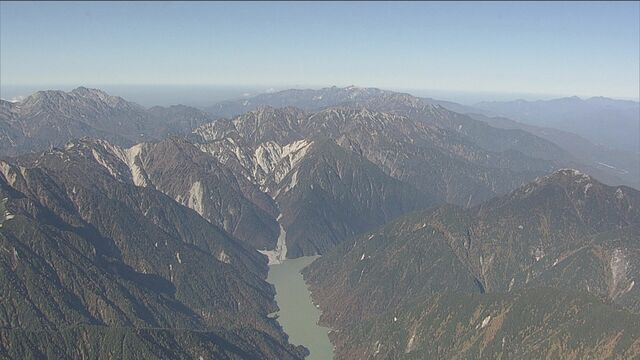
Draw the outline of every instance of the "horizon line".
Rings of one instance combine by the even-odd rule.
[[[123,83],[69,84],[43,84],[0,84],[0,89],[5,88],[36,87],[41,89],[34,91],[63,90],[55,87],[77,88],[82,87],[88,88],[113,87],[191,87],[196,88],[209,87],[232,88],[266,88],[255,94],[250,94],[253,96],[261,94],[279,92],[289,90],[317,90],[334,87],[341,88],[353,87],[360,88],[373,88],[390,91],[408,93],[413,96],[420,97],[425,96],[411,94],[410,91],[449,93],[450,94],[465,95],[502,95],[500,96],[512,95],[516,96],[510,101],[515,101],[522,100],[527,101],[547,100],[577,97],[583,100],[594,98],[606,98],[617,100],[640,102],[640,95],[635,97],[621,96],[594,95],[576,94],[557,94],[517,91],[504,92],[492,90],[480,91],[425,88],[410,87],[408,88],[393,86],[388,87],[380,86],[366,86],[351,84],[347,85],[307,84],[232,84],[198,83],[194,84],[178,83],[147,84],[141,83]],[[528,100],[515,97],[526,96],[532,98],[538,96],[542,98],[534,100]]]

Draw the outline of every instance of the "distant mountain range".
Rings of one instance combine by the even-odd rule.
[[[280,217],[289,235],[289,256],[311,255],[325,252],[343,239],[380,225],[403,213],[445,202],[471,207],[496,195],[505,193],[537,177],[563,167],[573,167],[591,173],[612,184],[625,182],[614,169],[593,166],[593,161],[583,162],[558,145],[535,135],[524,126],[510,128],[502,121],[502,129],[488,124],[501,122],[499,118],[479,118],[451,111],[432,100],[373,88],[333,88],[317,90],[289,90],[248,99],[249,103],[226,102],[219,104],[218,109],[255,109],[231,118],[207,122],[207,115],[195,109],[183,106],[144,108],[96,90],[79,88],[71,92],[39,92],[19,103],[11,103],[12,114],[35,114],[7,119],[10,129],[16,124],[28,123],[45,137],[45,126],[56,126],[52,137],[62,142],[74,137],[95,136],[94,129],[101,128],[109,133],[94,151],[104,158],[114,158],[118,166],[124,166],[130,180],[137,185],[155,188],[196,211],[206,219],[256,249],[271,250],[276,246],[280,231],[276,218]],[[193,125],[205,122],[188,135],[156,142],[145,142],[131,147],[136,137],[126,125],[143,128],[158,138],[174,133],[188,133]],[[79,118],[82,124],[94,124],[75,135],[69,128]],[[282,105],[290,103],[303,107],[275,108],[263,103]],[[34,139],[22,136],[15,140],[26,145]],[[121,117],[133,117],[123,127]],[[354,189],[355,184],[365,184],[368,188]],[[346,175],[351,185],[345,187]]]
[[[333,87],[316,90],[286,90],[238,100],[225,101],[204,109],[215,117],[232,117],[265,105],[274,107],[293,106],[309,111],[316,111],[327,107],[359,104],[372,109],[411,112],[422,106],[435,105],[486,123],[494,128],[520,129],[549,141],[566,151],[579,163],[590,166],[582,169],[611,184],[625,184],[640,188],[640,111],[638,102],[611,99],[599,97],[581,101],[578,97],[545,101],[528,102],[521,100],[510,102],[486,102],[470,106],[429,98],[418,98],[408,94],[369,88],[351,86],[344,88]]]
[[[541,345],[519,353],[516,347],[508,354],[534,357],[551,348],[570,348],[584,357],[599,351],[594,345],[616,344],[610,354],[637,355],[637,318],[586,334],[571,331],[570,323],[586,320],[587,308],[596,307],[599,318],[625,318],[624,311],[639,313],[637,247],[640,201],[638,191],[622,183],[640,188],[630,153],[606,149],[565,131],[528,125],[457,104],[372,88],[331,88],[316,90],[290,90],[220,103],[204,111],[182,105],[146,108],[95,89],[78,88],[70,92],[41,91],[17,103],[3,101],[0,116],[0,265],[4,272],[0,281],[6,300],[1,305],[0,353],[12,357],[94,357],[98,348],[118,358],[198,357],[299,359],[307,350],[291,345],[276,321],[267,315],[275,310],[273,287],[266,283],[267,265],[306,255],[324,255],[305,271],[327,324],[343,333],[333,336],[339,358],[400,357],[443,357],[467,351],[492,355],[504,346],[530,341]],[[460,331],[472,331],[460,340],[439,317],[455,304],[466,309],[459,312]],[[551,307],[564,321],[522,322],[522,308],[538,312]],[[512,338],[485,335],[498,317],[515,323]],[[428,349],[427,339],[444,335],[442,349]],[[386,329],[390,313],[403,327]],[[541,327],[544,331],[529,339],[526,334]],[[599,342],[576,347],[586,341],[592,335]],[[548,298],[531,295],[543,288]],[[477,326],[482,309],[491,309]],[[550,341],[552,331],[564,335]]]
[[[521,100],[502,102],[480,102],[473,107],[481,109],[493,114],[503,116],[532,125],[559,129],[577,134],[597,144],[607,146],[614,149],[628,151],[640,155],[640,103],[634,101],[618,100],[602,97],[594,97],[586,99],[575,97],[564,98],[549,100],[529,101]]]

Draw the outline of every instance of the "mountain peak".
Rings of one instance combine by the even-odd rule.
[[[70,93],[84,96],[89,95],[110,96],[105,92],[99,89],[92,88],[88,88],[83,86],[81,86],[72,90]]]
[[[512,192],[508,198],[511,199],[520,198],[520,199],[529,197],[551,187],[560,187],[569,193],[576,194],[581,194],[579,198],[584,198],[590,190],[606,186],[592,177],[578,170],[570,168],[564,168],[556,171],[548,175],[542,176],[537,178],[533,181],[520,187]]]
[[[83,102],[87,100],[98,102],[110,107],[130,108],[133,104],[128,102],[120,97],[112,96],[101,90],[83,87],[79,87],[67,92],[60,90],[50,90],[38,91],[24,99],[20,104],[23,108],[28,109],[32,107],[45,106],[53,108],[69,107],[74,103]]]
[[[547,178],[553,178],[568,179],[573,180],[577,182],[591,181],[594,179],[589,175],[584,173],[576,169],[570,168],[564,168],[556,171],[550,175],[547,176]]]
[[[83,98],[89,99],[101,102],[113,107],[121,107],[126,106],[130,104],[125,100],[119,97],[110,95],[102,90],[98,89],[82,87],[78,87],[67,94],[79,96]]]

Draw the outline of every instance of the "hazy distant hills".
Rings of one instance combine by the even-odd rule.
[[[376,88],[363,88],[352,86],[341,88],[333,86],[333,87],[318,89],[292,89],[271,93],[260,94],[256,96],[248,98],[221,102],[210,107],[204,109],[213,115],[220,117],[231,117],[245,113],[256,109],[261,106],[268,106],[278,108],[290,106],[302,109],[308,111],[313,111],[328,107],[337,106],[348,102],[359,101],[363,101],[394,93]]]
[[[548,127],[542,127],[524,124],[504,117],[492,117],[474,113],[468,115],[473,118],[485,122],[493,127],[508,129],[520,129],[557,144],[583,164],[589,164],[588,172],[595,175],[602,180],[611,184],[621,183],[640,189],[640,155],[631,151],[616,150],[604,145],[597,145],[576,134],[569,132]]]
[[[485,102],[477,103],[474,107],[532,125],[555,128],[577,134],[597,144],[604,145],[615,149],[628,151],[638,154],[640,150],[640,103],[634,101],[618,100],[602,97],[583,99],[576,97],[563,98],[550,100],[529,101],[521,100],[502,102]]]
[[[1,99],[0,126],[0,155],[14,155],[27,152],[44,150],[52,146],[61,146],[71,140],[86,136],[104,139],[119,145],[132,145],[142,141],[158,140],[170,134],[188,132],[202,123],[210,121],[210,117],[205,113],[197,109],[184,106],[158,107],[147,109],[118,97],[111,96],[100,90],[80,87],[69,92],[55,90],[39,91],[19,102],[9,102]]]
[[[323,310],[322,321],[338,331],[333,334],[340,358],[369,358],[375,353],[393,357],[419,358],[467,353],[471,358],[480,358],[480,353],[491,357],[506,349],[514,356],[537,357],[559,348],[564,350],[556,355],[572,353],[594,356],[600,352],[630,358],[638,356],[638,335],[640,328],[640,292],[635,283],[640,276],[640,192],[627,187],[610,187],[574,170],[561,170],[524,186],[505,196],[497,197],[471,209],[446,206],[406,216],[378,230],[347,241],[305,269],[305,275],[312,286],[314,298]],[[579,319],[592,323],[592,315],[604,319],[609,316],[625,320],[620,323],[573,327],[568,324]],[[536,317],[535,312],[554,315]],[[527,334],[537,328],[532,338]],[[435,336],[439,346],[432,346]],[[479,297],[473,294],[486,294],[491,296]]]

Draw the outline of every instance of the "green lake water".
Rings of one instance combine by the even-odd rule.
[[[333,346],[328,339],[328,333],[330,329],[317,325],[321,313],[311,301],[310,293],[300,271],[318,257],[316,255],[294,259],[287,259],[283,263],[270,266],[267,281],[273,284],[276,290],[275,298],[280,309],[278,313],[278,321],[289,336],[289,342],[296,345],[303,345],[309,349],[310,354],[306,359],[313,360],[330,360],[333,356]]]

